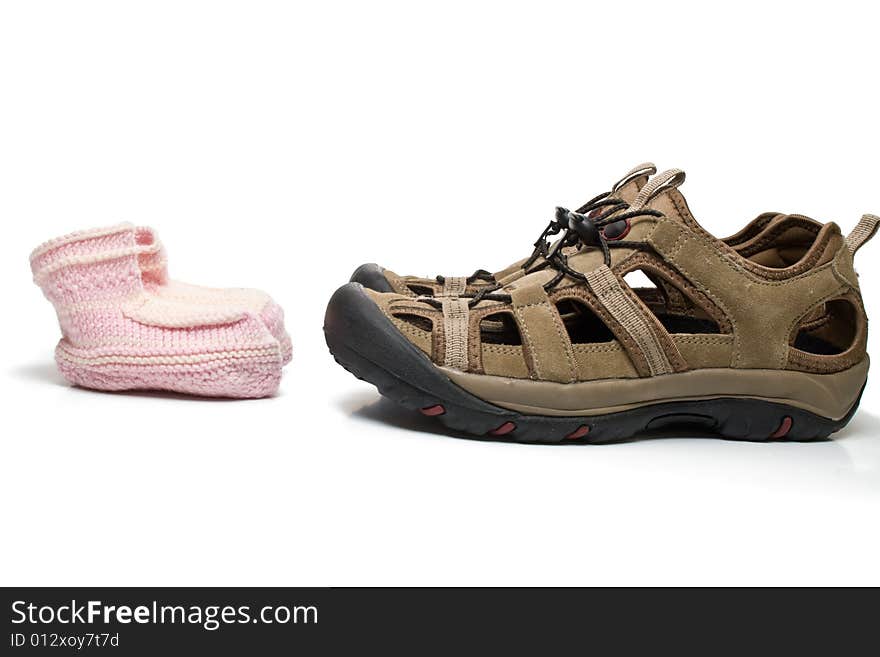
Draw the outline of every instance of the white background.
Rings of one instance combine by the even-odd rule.
[[[449,437],[431,420],[402,411],[334,364],[324,346],[321,328],[326,300],[360,262],[377,261],[401,273],[467,274],[477,267],[497,269],[524,255],[557,204],[576,205],[604,189],[630,166],[647,159],[689,172],[683,190],[697,218],[715,235],[726,235],[763,210],[799,212],[851,228],[863,212],[880,212],[877,7],[858,2],[570,2],[154,2],[5,2],[0,9],[0,265],[3,277],[0,491],[0,583],[21,585],[880,584],[880,387],[869,385],[857,417],[832,441],[814,444],[740,443],[711,438],[665,438],[608,446],[526,446]],[[53,310],[30,280],[27,253],[50,236],[124,220],[156,227],[168,249],[173,277],[197,284],[264,287],[285,307],[296,353],[276,398],[257,401],[209,401],[149,394],[104,394],[69,387],[56,372],[51,354],[59,333]],[[857,258],[869,312],[880,314],[880,245],[874,243]]]

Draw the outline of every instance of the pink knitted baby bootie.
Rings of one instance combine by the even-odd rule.
[[[214,288],[190,284],[170,279],[168,273],[167,254],[155,230],[149,227],[136,227],[135,234],[137,243],[143,247],[143,251],[139,256],[139,263],[145,288],[150,293],[165,299],[196,305],[213,306],[224,306],[233,305],[243,307],[249,312],[260,317],[274,337],[278,340],[281,347],[283,364],[290,363],[292,356],[292,345],[291,340],[285,329],[283,309],[269,295],[260,290],[245,288]]]
[[[152,389],[200,395],[244,398],[269,396],[276,391],[281,378],[282,348],[259,315],[243,303],[196,304],[154,294],[149,264],[158,251],[154,244],[147,243],[133,226],[124,225],[75,233],[44,243],[31,254],[31,265],[35,280],[56,309],[63,336],[56,349],[56,360],[63,375],[76,385],[103,390]]]

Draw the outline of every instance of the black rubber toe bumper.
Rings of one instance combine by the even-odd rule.
[[[375,385],[381,393],[414,410],[421,410],[443,405],[448,416],[453,408],[487,415],[494,419],[504,418],[509,412],[486,403],[454,384],[427,356],[404,337],[357,283],[348,283],[335,292],[328,305],[325,317],[324,330],[329,349],[338,362],[357,377]],[[462,424],[453,428],[473,431]],[[490,420],[488,428],[479,434],[495,427]]]
[[[385,276],[384,271],[381,267],[374,263],[368,263],[360,266],[355,270],[350,279],[350,282],[358,283],[368,288],[378,292],[389,293],[394,291],[392,287]]]
[[[789,405],[748,398],[721,398],[657,403],[615,413],[582,417],[526,415],[490,404],[459,387],[420,350],[403,335],[367,295],[360,283],[354,282],[341,287],[332,297],[327,308],[324,327],[327,344],[337,362],[357,377],[376,386],[381,394],[414,411],[436,418],[451,429],[472,434],[525,442],[612,442],[656,431],[682,430],[735,439],[758,440],[780,439],[807,440],[824,438],[846,424],[858,406],[858,399],[848,414],[840,420],[825,418]]]

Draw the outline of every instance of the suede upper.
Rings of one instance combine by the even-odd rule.
[[[866,218],[847,243],[836,223],[821,224],[803,216],[766,213],[725,241],[713,237],[695,221],[679,188],[685,174],[674,171],[628,183],[631,187],[617,196],[627,203],[613,206],[605,221],[628,216],[625,236],[609,250],[610,239],[586,245],[583,240],[526,273],[518,264],[494,276],[495,285],[487,281],[438,298],[412,296],[412,291],[389,293],[367,292],[400,331],[438,365],[471,373],[566,383],[596,379],[659,376],[701,368],[786,369],[827,374],[847,369],[866,359],[867,321],[853,264],[854,251],[876,231],[877,218]],[[624,277],[638,269],[655,285],[650,288],[631,288]],[[570,213],[585,224],[588,220]]]

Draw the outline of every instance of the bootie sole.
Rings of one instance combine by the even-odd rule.
[[[110,391],[137,390],[155,390],[210,397],[241,398],[258,398],[270,396],[277,391],[281,377],[282,355],[280,346],[276,344],[244,349],[233,349],[193,354],[163,354],[135,355],[108,348],[97,350],[84,350],[75,348],[63,338],[57,345],[55,353],[56,362],[64,377],[73,384],[92,389]]]

